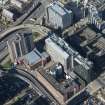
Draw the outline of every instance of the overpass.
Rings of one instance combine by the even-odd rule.
[[[41,36],[41,37],[37,39],[40,40],[42,38],[46,37],[47,36],[49,31],[51,30],[47,28],[38,24],[34,25],[30,24],[23,24],[18,26],[17,26],[9,28],[9,29],[4,32],[0,34],[0,47],[1,51],[0,49],[0,55],[2,55],[4,56],[0,56],[0,61],[2,61],[2,60],[5,56],[4,55],[8,55],[8,52],[6,48],[7,44],[7,42],[6,44],[7,40],[11,39],[12,37],[16,37],[11,33],[13,33],[19,30],[24,29],[28,29],[26,28],[31,29],[32,29],[33,32],[37,32],[42,35]]]
[[[53,102],[57,104],[55,105],[59,105],[59,104],[50,94],[37,80],[34,75],[33,75],[27,71],[21,69],[21,70],[17,68],[16,67],[16,71],[12,73],[9,74],[12,75],[13,75],[23,80],[24,81],[25,81],[32,86],[32,88],[36,91],[38,91],[36,92],[40,95],[44,95],[48,97],[50,99],[52,100],[50,101],[54,101]]]
[[[0,35],[0,41],[1,41],[5,38],[7,37],[12,33],[18,30],[27,28],[36,30],[36,32],[42,33],[40,34],[46,33],[51,30],[49,30],[49,29],[43,26],[36,24],[37,25],[27,24],[23,24],[21,25],[9,28],[2,33]]]

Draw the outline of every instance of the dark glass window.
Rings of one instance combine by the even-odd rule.
[[[21,55],[20,46],[19,48],[19,43],[15,43],[17,56],[18,57],[22,56]]]
[[[29,37],[25,37],[26,47],[27,45],[28,52],[30,52],[32,48],[31,47],[31,42]]]

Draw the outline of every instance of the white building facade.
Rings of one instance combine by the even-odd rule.
[[[68,9],[64,8],[63,4],[62,4],[58,2],[56,2],[52,3],[52,4],[48,6],[47,11],[47,19],[50,24],[55,28],[56,28],[56,29],[60,27],[62,29],[64,29],[71,25],[73,22],[72,23],[73,19],[73,15],[71,10],[66,10]]]

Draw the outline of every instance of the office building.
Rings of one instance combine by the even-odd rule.
[[[87,69],[80,65],[76,65],[74,69],[74,73],[76,74],[80,81],[81,84],[85,86],[86,85],[94,79],[94,73],[92,69],[92,68]],[[79,77],[80,77],[81,78],[79,78]]]
[[[24,62],[24,64],[27,68],[31,70],[31,69],[34,70],[34,69],[44,67],[46,64],[46,62],[47,64],[49,60],[49,56],[46,52],[40,53],[36,48],[29,53],[19,59],[19,60]]]
[[[21,57],[26,54],[33,50],[34,45],[32,37],[32,31],[31,33],[28,29],[27,31],[25,30],[24,30],[20,33],[16,33],[16,36],[9,40],[8,39],[7,45],[8,43],[8,48],[10,55],[10,57],[13,63],[15,61],[20,57]]]
[[[2,14],[3,18],[4,17],[9,21],[14,21],[14,17],[15,19],[14,15],[15,17],[14,13],[13,13],[10,11],[6,9],[3,9]]]
[[[14,8],[10,8],[6,9],[3,9],[2,12],[2,18],[7,20],[8,21],[13,22],[17,20],[21,15],[21,13],[20,13]]]
[[[10,0],[10,3],[14,6],[19,7],[17,8],[22,9],[24,5],[23,4],[21,1],[17,0]]]
[[[65,79],[60,78],[63,76],[63,73],[61,73],[62,71],[61,69],[57,70],[60,72],[56,74],[60,76],[57,76],[57,80],[56,77],[51,74],[51,70],[53,73],[53,71],[57,71],[55,70],[59,68],[55,66],[57,65],[53,65],[52,67],[45,69],[47,70],[40,69],[36,71],[36,79],[44,86],[46,90],[48,90],[49,93],[58,101],[60,105],[66,105],[66,101],[68,101],[68,99],[69,99],[79,91],[80,91],[80,85],[77,81],[76,83],[76,80],[71,77],[69,78],[71,79],[66,79],[64,78]]]
[[[101,18],[97,17],[91,17],[90,22],[92,24],[94,24],[97,29],[101,30],[105,29],[105,20],[104,22]]]
[[[25,8],[30,6],[30,3],[33,1],[29,0],[10,0],[11,5],[17,9],[17,10],[21,12],[24,11]]]
[[[105,64],[104,62],[105,52],[104,48],[105,50],[105,38],[102,36],[103,35],[96,32],[95,31],[95,30],[90,27],[87,26],[84,30],[71,36],[65,41],[69,42],[67,43],[73,47],[71,48],[75,48],[75,50],[77,50],[82,57],[77,56],[81,59],[73,58],[75,59],[73,60],[75,61],[79,61],[78,64],[76,64],[77,62],[76,63],[74,62],[74,71],[78,76],[79,77],[84,81],[87,83],[88,83],[98,76],[98,75],[104,71]],[[84,64],[86,61],[87,67],[84,66]],[[81,60],[84,61],[81,63],[79,63]],[[84,60],[82,60],[83,59],[84,56]]]
[[[16,7],[10,4],[11,5],[7,7],[9,8],[4,7],[1,11],[1,14],[2,18],[4,21],[8,21],[12,23],[18,19],[18,17],[19,19],[21,15],[22,17],[22,12],[21,12],[17,10],[19,9],[15,8]]]
[[[31,0],[19,0],[22,1],[24,3],[29,3],[33,1]]]
[[[51,37],[45,40],[46,46],[46,50],[49,54],[54,62],[59,63],[61,63],[62,64],[64,68],[64,72],[68,75],[70,75],[71,71],[74,71],[75,67],[76,64],[80,65],[85,69],[90,69],[92,66],[92,62],[87,59],[86,59],[80,55],[79,55],[77,51],[76,51],[70,46],[62,39],[56,36],[57,35],[52,35]]]
[[[9,0],[0,0],[0,5],[5,5],[8,1]]]
[[[65,73],[68,74],[70,71],[70,58],[69,54],[68,54],[60,47],[49,38],[45,40],[46,46],[46,50],[49,54],[51,57],[52,61],[56,62],[57,63],[61,63],[63,65]]]
[[[73,15],[71,10],[66,10],[68,9],[64,8],[63,4],[62,4],[59,2],[56,2],[52,3],[52,4],[48,6],[47,11],[47,20],[49,24],[50,22],[50,25],[57,29],[59,28],[63,29],[66,28],[72,24],[73,19]]]
[[[101,30],[105,29],[105,23],[103,13],[105,9],[103,5],[104,5],[105,2],[103,1],[99,3],[100,2],[94,1],[95,2],[91,1],[89,4],[89,8],[90,22],[92,24],[94,24],[97,29]]]

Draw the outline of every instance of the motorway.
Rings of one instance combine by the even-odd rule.
[[[16,69],[16,73],[15,71],[12,75],[18,76],[21,80],[22,79],[30,84],[31,84],[31,85],[35,91],[36,91],[40,94],[38,95],[43,95],[49,97],[47,98],[52,99],[50,100],[57,104],[54,105],[59,105],[59,104],[52,96],[40,83],[36,80],[35,76],[24,70]]]
[[[26,21],[33,17],[39,20],[39,18],[43,16],[44,14],[45,9],[47,5],[52,1],[50,0],[43,0],[39,1],[39,0],[35,2],[34,2],[33,6],[32,6],[28,12],[29,13],[25,13],[28,15],[25,15],[21,20],[20,18],[18,23],[18,20],[15,25],[5,30],[0,33],[0,61],[2,61],[7,55],[8,57],[7,43],[6,44],[7,40],[8,40],[15,36],[15,34],[12,34],[15,32],[22,29],[29,28],[35,30],[35,32],[39,32],[40,34],[44,36],[44,35],[50,30],[45,27],[38,25],[32,25],[33,23],[32,21],[32,24],[26,24],[18,25],[21,23],[19,22],[24,23],[29,21]],[[38,2],[41,2],[42,4],[39,3],[38,5]]]
[[[0,39],[1,39],[0,42],[1,40],[0,47],[0,61],[6,56],[8,55],[7,42],[7,41],[13,37],[15,37],[15,34],[13,34],[19,30],[28,28],[33,30],[31,31],[33,32],[37,32],[41,34],[42,35],[41,38],[46,37],[46,34],[47,36],[49,31],[51,31],[47,28],[43,26],[39,25],[25,24],[24,24],[10,28],[3,33],[1,34]]]
[[[34,13],[33,12],[37,10],[41,5],[42,7],[42,5],[39,0],[35,0],[37,1],[33,1],[33,3],[29,10],[22,16],[16,20],[13,24],[15,26],[22,24],[23,22],[27,20],[30,15]]]
[[[27,20],[22,23],[33,23],[34,22],[34,24],[36,20],[37,24],[38,22],[39,24],[42,19],[43,15],[44,17],[45,11],[45,7],[42,5],[40,5],[39,8],[38,8],[34,11],[33,12],[27,19]],[[29,19],[35,19],[35,21],[32,21]],[[39,19],[40,21],[38,21]]]
[[[0,35],[0,58],[1,60],[4,54],[6,56],[8,52],[7,49],[7,40],[12,39],[10,38],[15,37],[15,34],[12,34],[15,32],[22,29],[29,28],[35,30],[37,32],[38,32],[45,37],[49,31],[50,30],[45,27],[38,25],[27,24],[23,24],[18,26],[12,27],[6,30],[2,33]],[[14,75],[20,77],[20,78],[25,80],[26,82],[26,79],[28,83],[32,85],[30,86],[34,87],[32,88],[38,91],[37,92],[41,95],[42,94],[50,98],[53,102],[57,103],[55,99],[49,94],[47,90],[45,90],[45,88],[36,80],[34,76],[33,76],[27,72],[26,71],[17,69],[16,71],[18,72],[14,73]],[[32,16],[31,12],[27,17],[28,19],[30,16],[31,15]],[[40,10],[39,8],[37,11],[38,12],[40,11]],[[39,16],[39,12],[38,14],[38,16],[36,15],[38,18]],[[43,9],[41,8],[41,12]],[[44,0],[43,3],[45,3]],[[58,105],[60,104],[55,104]],[[36,13],[35,11],[34,13]]]
[[[37,25],[27,24],[23,24],[21,25],[17,25],[19,26],[12,27],[5,31],[4,33],[0,34],[0,41],[6,41],[10,38],[14,36],[10,35],[14,32],[18,31],[18,30],[27,28],[36,30],[36,32],[40,32],[38,33],[42,34],[43,30],[49,31],[48,30],[47,28],[40,25],[35,24]],[[41,28],[41,29],[40,30],[40,28]]]
[[[43,86],[43,85],[40,84],[35,77],[36,76],[32,74],[27,71],[20,69],[17,68],[15,72],[9,74],[12,75],[13,77],[13,75],[20,78],[21,79],[25,81],[30,84],[35,91],[37,91],[38,94],[41,95],[49,97],[51,100],[52,101],[55,103],[58,103],[53,105],[59,105],[59,104],[52,96]],[[78,99],[78,95],[80,94],[85,90],[87,90],[90,94],[94,94],[90,92],[92,92],[92,91],[94,88],[93,88],[95,85],[96,88],[97,86],[96,82],[92,81],[94,82],[90,84],[79,92],[79,93],[76,94],[65,103],[68,105],[70,105],[70,102],[73,102],[73,100],[75,100],[77,96],[77,100]],[[105,78],[102,76],[105,76],[105,73],[103,73],[99,78],[94,81],[97,81],[99,86],[98,87],[103,88],[101,87],[105,86],[105,82],[101,80],[103,79],[101,78]],[[79,102],[74,102],[76,103],[77,103]],[[92,89],[89,88],[92,88]]]
[[[35,2],[31,8],[33,8],[27,12],[29,13],[25,13],[28,14],[24,16],[23,15],[24,19],[19,19],[19,23],[17,20],[16,25],[13,25],[13,27],[11,27],[6,30],[2,31],[0,34],[0,41],[4,40],[2,39],[5,38],[6,35],[10,33],[8,30],[12,29],[13,28],[14,31],[15,29],[14,30],[15,26],[16,26],[16,27],[18,30],[17,26],[18,24],[21,29],[20,24],[21,24],[33,17],[37,19],[38,19],[44,15],[45,9],[47,5],[52,1],[48,0],[40,0],[42,1],[39,0],[35,1]],[[38,5],[38,2],[42,2],[40,3]],[[44,9],[44,7],[45,7],[45,8]],[[11,31],[12,31],[13,30],[11,30]]]
[[[43,17],[43,14],[44,16],[46,6],[50,4],[51,0],[34,0],[36,1],[32,1],[34,2],[28,12],[23,15],[20,19],[18,19],[14,25],[14,26],[19,25],[23,23],[24,23],[31,18],[37,18],[35,19]],[[44,9],[44,7],[45,7],[45,8]]]

